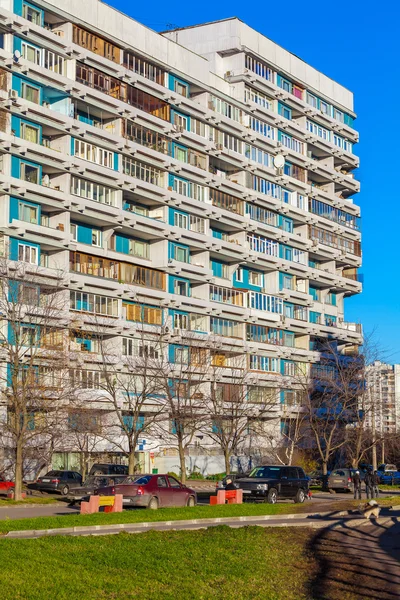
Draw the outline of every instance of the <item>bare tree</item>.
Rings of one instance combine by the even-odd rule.
[[[0,340],[2,368],[0,374],[4,407],[0,426],[4,443],[12,457],[15,480],[15,499],[21,499],[24,466],[35,454],[43,458],[43,450],[54,447],[59,442],[65,395],[64,377],[66,372],[67,355],[65,351],[67,335],[68,317],[63,275],[59,274],[52,279],[43,276],[39,267],[20,262],[4,260],[0,261],[0,312],[2,316],[2,325],[0,329]]]
[[[157,422],[157,428],[161,439],[168,440],[169,445],[176,448],[178,452],[180,465],[180,477],[184,484],[186,480],[186,464],[185,455],[189,447],[193,444],[195,435],[201,430],[204,418],[202,400],[207,390],[209,362],[209,352],[206,344],[201,338],[187,331],[177,344],[171,344],[167,335],[161,346],[161,350],[155,361],[153,374],[156,385],[163,400],[164,405]]]
[[[203,400],[203,410],[207,418],[203,425],[205,433],[223,452],[226,473],[230,473],[231,469],[230,459],[241,452],[251,454],[259,451],[270,435],[271,425],[276,420],[279,405],[277,388],[263,384],[257,374],[248,367],[248,356],[231,353],[223,353],[217,348],[222,344],[214,339],[211,349],[210,383],[208,395]]]
[[[327,474],[328,464],[332,457],[348,443],[347,429],[358,419],[360,397],[363,393],[364,385],[364,360],[361,355],[347,356],[338,353],[335,345],[327,343],[322,352],[320,362],[311,366],[310,376],[303,379],[305,406],[308,424],[318,456],[322,464],[323,475]]]

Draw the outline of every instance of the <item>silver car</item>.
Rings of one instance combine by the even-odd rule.
[[[338,491],[336,490],[354,492],[354,486],[352,481],[352,477],[355,472],[355,469],[347,468],[339,468],[334,470],[333,470],[328,478],[328,490],[331,491]],[[365,476],[364,472],[360,471],[360,476],[362,482]]]

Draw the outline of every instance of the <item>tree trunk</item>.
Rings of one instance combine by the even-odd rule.
[[[179,440],[178,443],[178,448],[180,464],[180,469],[181,473],[180,474],[181,481],[184,485],[186,482],[186,469],[185,454],[183,445]]]
[[[358,467],[358,460],[357,458],[353,458],[352,461],[352,467],[353,469],[357,469]]]
[[[322,473],[323,475],[327,475],[328,470],[327,467],[327,463],[328,462],[324,461],[322,463]]]
[[[230,454],[228,449],[225,449],[224,451],[225,469],[227,475],[230,474],[231,471],[230,466]]]
[[[130,475],[134,475],[135,465],[135,454],[134,447],[132,450],[132,447],[129,451],[128,462],[128,474]]]
[[[23,446],[22,439],[18,439],[16,444],[15,467],[15,479],[14,496],[14,500],[22,500],[22,492],[23,470]]]

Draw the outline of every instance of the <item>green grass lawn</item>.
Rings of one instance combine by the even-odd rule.
[[[144,598],[151,600],[233,600],[257,599],[268,600],[310,600],[308,584],[317,567],[316,560],[306,548],[314,533],[306,529],[266,529],[258,527],[231,529],[223,526],[199,531],[167,532],[148,532],[138,535],[123,534],[101,537],[59,537],[30,540],[0,540],[0,579],[3,583],[1,596],[3,600],[41,600],[56,599],[114,600]]]

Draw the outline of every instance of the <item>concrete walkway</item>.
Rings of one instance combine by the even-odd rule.
[[[65,528],[39,530],[11,531],[4,537],[8,538],[29,539],[59,535],[74,536],[105,535],[114,535],[122,532],[131,533],[141,533],[151,530],[163,531],[172,530],[188,530],[201,529],[223,525],[236,528],[245,526],[280,527],[293,527],[297,526],[304,527],[321,528],[344,527],[363,527],[369,523],[365,518],[355,512],[350,511],[336,512],[332,513],[273,515],[196,519],[135,523],[97,525],[93,526],[80,526]],[[400,520],[400,510],[394,511],[385,510],[380,520],[382,523]]]

